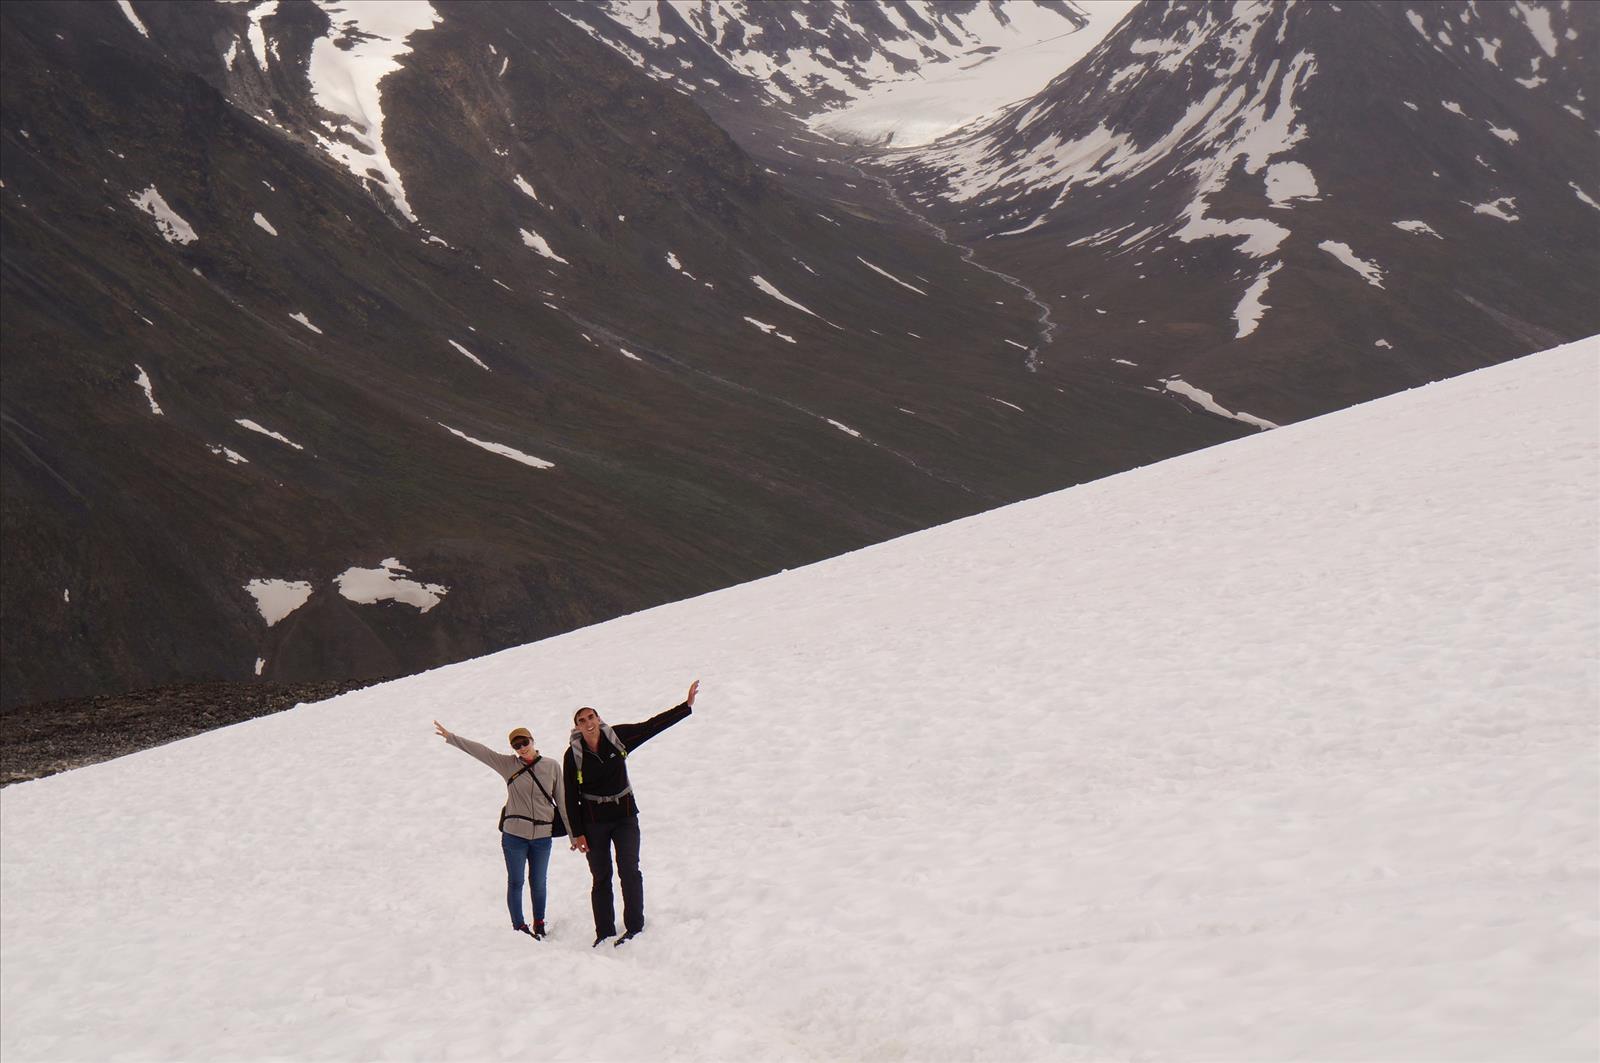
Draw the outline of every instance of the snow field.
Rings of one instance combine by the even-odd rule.
[[[0,1051],[8,1061],[75,1058],[519,1059],[1575,1059],[1600,1052],[1597,703],[1600,341],[1590,341],[1033,500],[759,581],[0,792]],[[529,725],[545,753],[559,753],[578,705],[625,723],[676,703],[696,675],[704,680],[696,713],[628,758],[641,809],[649,930],[627,949],[590,951],[586,866],[558,843],[550,874],[554,938],[537,944],[508,932],[495,823],[504,783],[433,735],[430,720],[498,747],[511,726]],[[581,1017],[602,1002],[628,1013],[603,1031]]]

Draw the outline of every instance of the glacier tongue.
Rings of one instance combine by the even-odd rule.
[[[1079,30],[1040,9],[1016,5],[1008,9],[1010,24],[996,26],[991,18],[968,19],[961,27],[976,43],[958,60],[881,81],[844,106],[821,113],[810,120],[811,129],[842,141],[909,147],[924,145],[955,130],[995,116],[1002,109],[1034,95],[1099,44],[1134,6],[1130,0],[1108,0],[1102,3],[1080,5],[1090,22]]]

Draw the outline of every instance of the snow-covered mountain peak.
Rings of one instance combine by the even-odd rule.
[[[884,157],[897,179],[936,220],[987,246],[993,261],[1068,300],[1121,301],[1139,326],[1170,313],[1169,331],[1150,334],[1174,356],[1153,355],[1140,336],[1118,336],[1131,361],[1160,367],[1148,386],[1169,386],[1179,372],[1203,374],[1185,382],[1278,422],[1329,405],[1327,392],[1292,395],[1263,381],[1261,361],[1224,352],[1232,341],[1264,343],[1284,360],[1305,358],[1308,320],[1339,305],[1325,348],[1343,367],[1320,375],[1333,388],[1405,373],[1404,361],[1370,352],[1391,350],[1424,301],[1441,324],[1464,314],[1484,328],[1539,345],[1554,342],[1562,332],[1535,333],[1594,297],[1576,277],[1592,273],[1600,238],[1592,43],[1600,34],[1599,6],[1578,4],[1380,4],[1225,2],[1140,4],[1085,59],[989,124]],[[1353,344],[1345,331],[1357,321],[1372,332]],[[1512,299],[1505,277],[1520,278]]]
[[[1413,29],[1432,51],[1468,66],[1467,76],[1535,88],[1551,86],[1561,98],[1551,101],[1585,121],[1586,54],[1594,27],[1565,5],[1498,4],[1490,14],[1458,4],[1358,5],[1214,1],[1140,6],[1082,66],[1065,73],[1041,93],[982,130],[914,153],[925,165],[942,173],[942,196],[958,203],[1054,193],[1056,206],[1073,190],[1131,178],[1155,167],[1180,180],[1198,178],[1194,212],[1201,217],[1206,196],[1219,190],[1237,161],[1251,177],[1290,152],[1309,132],[1295,99],[1317,72],[1317,50],[1333,50],[1340,85],[1322,95],[1324,108],[1352,106],[1343,80],[1353,68],[1368,67],[1374,86],[1395,92],[1390,102],[1417,110],[1423,102],[1485,125],[1485,132],[1514,145],[1516,132],[1494,123],[1507,120],[1499,114],[1468,114],[1452,99],[1429,99],[1426,82],[1388,81],[1394,70],[1384,60],[1411,50]],[[1273,200],[1276,206],[1316,196],[1311,177]]]

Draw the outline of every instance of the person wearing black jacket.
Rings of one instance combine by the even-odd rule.
[[[637,805],[627,774],[626,757],[643,743],[691,714],[700,681],[693,681],[684,702],[645,721],[612,727],[604,723],[592,707],[583,707],[575,714],[569,749],[565,752],[562,774],[571,834],[571,847],[586,854],[592,877],[591,899],[596,931],[595,947],[616,934],[612,874],[612,847],[623,892],[625,933],[614,943],[620,945],[642,932],[644,925],[643,881],[639,866],[640,836]]]

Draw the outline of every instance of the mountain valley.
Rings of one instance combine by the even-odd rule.
[[[0,8],[4,340],[3,461],[5,709],[180,683],[339,684],[423,670],[713,590],[1599,332],[1600,198],[1593,113],[1596,14],[1586,5],[1136,4],[1117,24],[1073,3],[414,3],[15,3]],[[891,131],[855,140],[828,122],[942,71],[1002,69],[1009,55],[1083,32],[1081,60],[1027,99],[936,140]]]

